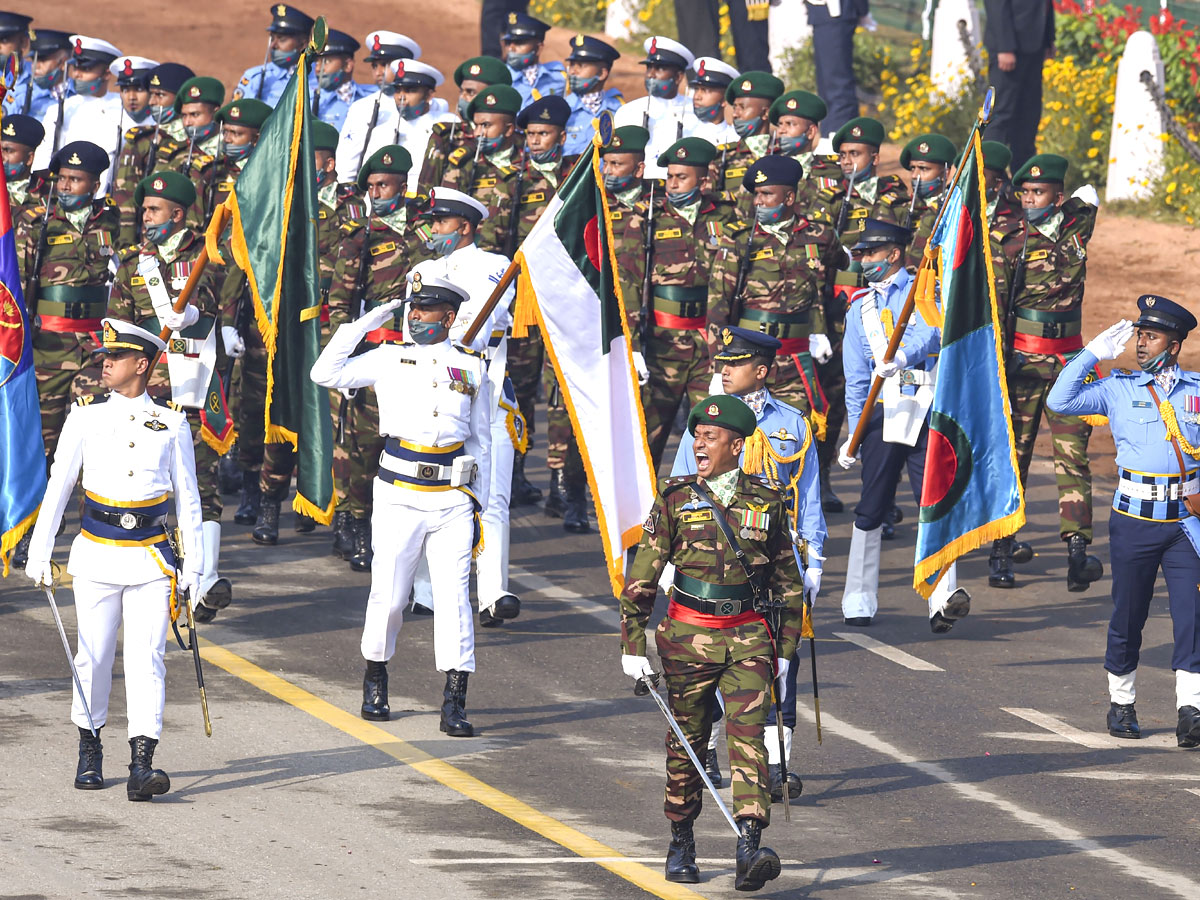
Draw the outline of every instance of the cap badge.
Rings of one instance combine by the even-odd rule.
[[[373,42],[372,47],[373,51],[377,51],[381,50],[381,41],[380,37],[378,33],[373,35]]]
[[[726,346],[730,345],[733,340],[733,334],[730,329],[727,327],[722,330],[721,338],[722,336],[722,343]]]
[[[1149,307],[1153,307],[1156,302],[1156,297],[1148,297],[1145,304]]]
[[[67,161],[67,164],[72,165],[81,165],[82,161],[79,156],[77,152],[73,152],[71,156]]]
[[[508,23],[511,25],[515,25],[518,21],[518,17],[516,12],[510,12],[508,18]]]
[[[698,76],[704,77],[706,73],[706,61],[701,60],[697,72]]]
[[[715,403],[711,403],[707,408],[706,412],[709,417],[714,418],[720,414],[720,407]]]
[[[382,165],[389,166],[394,162],[390,153],[385,153],[381,158]]]
[[[926,155],[929,151],[929,146],[927,142],[923,142],[917,146],[918,152]]]
[[[280,4],[275,7],[275,12],[278,17],[285,17],[288,11],[286,5]]]
[[[685,147],[679,147],[676,152],[676,157],[679,159],[687,159],[687,152]]]
[[[188,95],[191,98],[199,98],[201,94],[201,90],[198,85],[194,85],[189,88]]]
[[[154,86],[161,86],[161,82],[157,74],[151,78],[150,84]]]
[[[4,126],[3,134],[10,136],[16,136],[16,131],[14,127],[11,122]]]
[[[544,120],[548,120],[551,118],[550,113],[548,108],[542,110],[542,112],[539,117],[540,119]]]
[[[423,289],[422,278],[422,274],[419,272],[415,272],[412,277],[412,287],[413,293],[418,293]]]
[[[854,137],[860,137],[862,134],[862,128],[857,125],[851,128],[850,134]]]
[[[399,78],[405,76],[405,66],[403,60],[397,60],[396,77]]]
[[[82,39],[76,38],[74,52],[77,55],[81,55],[83,51]]]
[[[1036,178],[1042,175],[1042,169],[1038,166],[1032,166],[1030,170],[1030,176]]]
[[[786,107],[793,110],[797,108],[798,104],[796,98],[791,98],[786,102]]]
[[[241,117],[241,108],[235,105],[231,108],[230,113],[230,118],[237,119]]]
[[[105,323],[103,333],[103,343],[108,344],[113,342],[116,340],[117,334],[111,324]]]
[[[575,46],[580,47],[584,46],[585,40],[584,36],[582,35],[577,35],[574,41]]]
[[[656,54],[658,52],[657,43],[657,37],[653,37],[649,49],[649,54],[652,55]]]
[[[132,59],[127,58],[123,61],[124,63],[122,74],[126,76],[131,76],[134,72],[132,63]]]
[[[621,137],[617,136],[612,139],[611,146],[617,148],[621,147],[623,143]]]
[[[753,88],[753,84],[750,80],[746,79],[741,84],[741,90],[745,91],[749,91]]]
[[[488,94],[485,99],[485,105],[494,106],[497,102],[495,94]]]
[[[754,182],[757,184],[761,184],[768,180],[768,175],[764,170],[760,169],[755,173]]]
[[[472,75],[477,75],[481,73],[481,68],[478,64],[474,64],[469,68],[468,73]]]
[[[155,178],[152,184],[152,189],[157,192],[162,192],[165,188],[165,181],[161,178]]]

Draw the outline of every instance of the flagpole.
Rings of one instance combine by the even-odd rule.
[[[492,312],[500,300],[502,295],[512,283],[520,271],[520,266],[517,261],[513,260],[483,306],[476,315],[460,342],[464,346],[469,347],[488,320]]]
[[[920,270],[932,267],[933,257],[928,255],[928,244],[918,269],[918,273],[913,279],[903,307],[886,350],[883,363],[892,362],[899,348],[908,324],[915,309],[917,291],[920,280]],[[877,401],[884,382],[883,378],[877,375],[873,379],[855,430],[846,449],[846,455],[853,458],[863,439],[870,417],[869,413]],[[988,122],[993,107],[994,89],[989,86],[982,107],[964,146],[964,156],[972,146],[976,135]],[[949,204],[943,202],[929,235],[935,235]],[[950,196],[958,185],[966,167],[960,166],[945,196]]]

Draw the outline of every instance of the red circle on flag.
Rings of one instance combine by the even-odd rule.
[[[921,507],[934,506],[944,499],[954,483],[958,468],[958,458],[953,446],[948,438],[940,432],[931,428],[929,433],[924,482],[924,487],[921,499]]]
[[[589,260],[597,270],[601,270],[601,247],[598,222],[597,218],[593,217],[585,224],[584,236],[585,249]]]

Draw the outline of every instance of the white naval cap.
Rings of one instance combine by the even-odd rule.
[[[421,214],[425,216],[439,216],[450,215],[463,217],[477,225],[488,218],[487,207],[474,198],[460,191],[444,187],[430,188],[430,204]]]
[[[670,65],[685,69],[691,65],[695,59],[694,55],[687,47],[675,40],[662,36],[653,36],[644,41],[643,46],[647,56],[640,64],[645,65],[653,64]]]
[[[160,353],[166,350],[167,345],[157,334],[128,322],[114,318],[107,317],[102,319],[102,345],[98,353],[110,354],[131,350],[148,354],[156,352]]]
[[[437,87],[443,83],[444,77],[440,71],[431,65],[416,60],[402,59],[392,60],[388,67],[393,76],[395,83],[405,85],[425,87]]]
[[[364,45],[368,51],[367,60],[384,61],[400,58],[420,59],[422,52],[420,45],[414,40],[406,35],[391,31],[379,30],[370,32],[365,38]]]
[[[135,79],[139,77],[148,77],[150,71],[161,64],[157,61],[139,56],[120,56],[109,65],[109,72],[117,77],[120,84],[123,80]]]
[[[417,271],[413,271],[407,278],[409,304],[416,307],[437,305],[443,303],[448,303],[456,309],[469,299],[469,292],[447,279]]]
[[[101,39],[79,34],[72,34],[69,38],[73,48],[72,61],[80,62],[108,64],[117,57],[121,56],[122,52],[112,44]]]
[[[692,65],[688,78],[689,84],[693,85],[697,84],[725,88],[741,74],[736,68],[717,58],[707,56],[697,57]]]

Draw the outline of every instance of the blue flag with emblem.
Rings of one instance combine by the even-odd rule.
[[[47,478],[29,318],[23,297],[6,180],[0,168],[0,568],[7,577],[10,556],[23,535],[32,527],[47,484]]]
[[[937,257],[942,340],[934,396],[929,416],[929,435],[915,556],[914,588],[927,599],[944,572],[957,558],[987,542],[1011,535],[1025,523],[1024,498],[1019,477],[1004,364],[982,174],[981,128],[976,128],[967,144],[960,170],[925,255]]]

